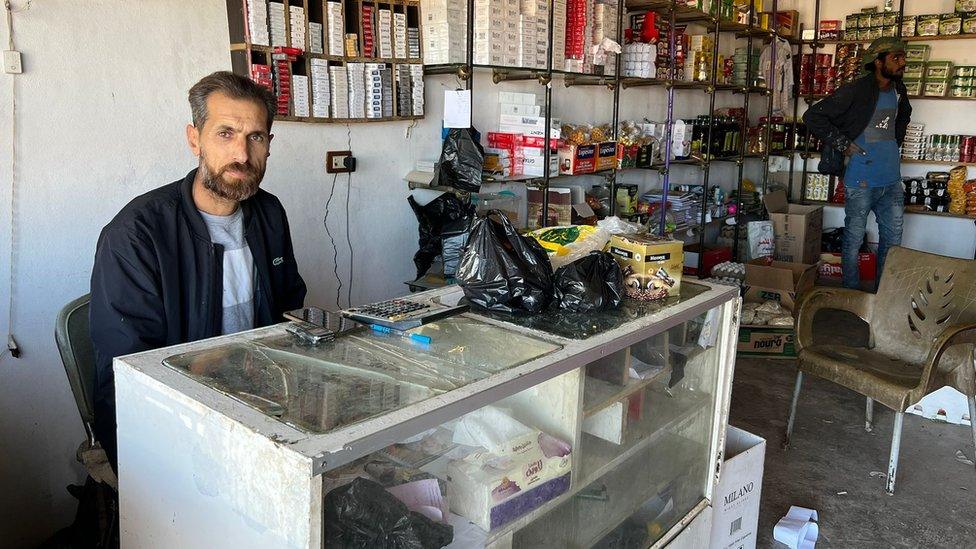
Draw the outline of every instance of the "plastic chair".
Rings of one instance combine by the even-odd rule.
[[[867,397],[865,429],[870,432],[873,422],[873,405],[876,401],[896,412],[886,486],[887,494],[894,493],[904,411],[927,395],[945,386],[953,387],[968,397],[974,441],[976,445],[976,376],[974,352],[976,341],[976,261],[945,257],[894,246],[888,254],[877,295],[841,288],[815,288],[803,298],[799,306],[797,324],[798,370],[783,447],[788,447],[795,421],[796,409],[804,373],[808,373],[844,386]],[[869,348],[840,345],[813,344],[813,319],[820,309],[838,309],[854,313],[870,326]]]
[[[90,339],[89,318],[89,309],[90,295],[85,295],[72,301],[62,308],[56,320],[55,339],[76,404],[87,434],[87,439],[78,450],[77,457],[93,478],[117,489],[117,481],[104,453],[94,435],[94,395],[96,380],[96,368],[94,350]]]

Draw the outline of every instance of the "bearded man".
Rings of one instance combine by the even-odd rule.
[[[846,158],[843,181],[845,186],[845,227],[842,259],[843,281],[845,287],[856,289],[860,286],[858,255],[864,238],[869,212],[874,211],[879,228],[876,281],[880,280],[887,252],[891,246],[900,246],[903,232],[904,188],[901,179],[899,148],[905,138],[912,111],[905,85],[902,80],[906,65],[906,44],[897,38],[883,37],[873,41],[862,55],[861,62],[866,74],[853,82],[840,87],[834,94],[811,106],[803,117],[809,129],[829,147]]]
[[[276,98],[249,79],[227,72],[216,72],[202,79],[188,91],[193,123],[186,127],[187,142],[200,164],[184,178],[135,198],[104,228],[98,240],[91,282],[90,329],[97,368],[95,396],[95,435],[114,465],[117,461],[113,358],[129,354],[269,325],[282,320],[282,312],[302,307],[307,288],[297,269],[286,214],[278,198],[259,188],[266,170]]]

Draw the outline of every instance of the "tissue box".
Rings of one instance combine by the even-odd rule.
[[[453,461],[448,465],[447,490],[451,511],[468,519],[488,532],[536,508],[566,491],[570,484],[571,454],[546,458],[538,441],[543,433],[536,431],[507,441],[503,447],[492,452],[477,451],[460,460]]]

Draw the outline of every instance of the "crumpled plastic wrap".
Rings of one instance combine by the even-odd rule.
[[[453,542],[453,527],[448,524],[434,522],[420,513],[409,510],[405,505],[376,482],[360,477],[348,484],[330,491],[324,498],[324,516],[325,546],[349,549],[385,548],[394,549],[438,549]]]
[[[541,313],[548,305],[552,296],[553,272],[547,252],[534,238],[520,236],[507,217],[494,209],[489,215],[476,221],[471,231],[469,242],[458,268],[457,279],[468,300],[477,307],[503,313]]]
[[[618,264],[610,254],[600,251],[592,251],[586,256],[558,269],[554,276],[554,302],[560,309],[572,312],[584,312],[604,310],[619,307],[625,295],[623,274]]]
[[[573,225],[538,229],[528,234],[550,253],[549,257],[553,270],[558,269],[586,256],[593,251],[602,251],[608,243],[611,236],[609,232],[602,228],[597,228],[586,225]]]

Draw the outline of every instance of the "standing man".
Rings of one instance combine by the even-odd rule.
[[[904,190],[901,180],[899,148],[903,142],[912,111],[902,79],[906,64],[905,43],[896,38],[885,37],[874,40],[863,54],[862,62],[867,74],[839,88],[834,94],[811,106],[803,117],[809,129],[824,142],[825,158],[831,153],[844,155],[846,166],[842,173],[845,186],[845,225],[842,262],[844,287],[859,289],[858,252],[863,241],[868,213],[874,211],[880,229],[876,281],[880,278],[888,248],[901,243],[904,211]]]
[[[117,463],[113,357],[269,325],[282,320],[282,312],[302,306],[307,288],[297,269],[285,211],[276,197],[258,188],[265,173],[276,101],[268,91],[246,78],[227,72],[216,72],[201,80],[188,91],[193,123],[186,127],[187,142],[200,163],[184,178],[135,198],[102,230],[97,246],[91,282],[90,327],[97,367],[95,399],[95,436],[105,449],[113,466]]]

